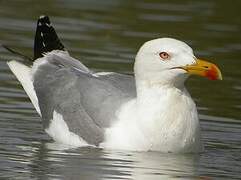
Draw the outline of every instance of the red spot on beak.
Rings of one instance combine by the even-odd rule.
[[[210,70],[209,68],[206,72],[206,77],[208,77],[208,79],[213,80],[214,80],[220,79],[220,73],[217,67],[215,66],[217,65],[211,65]]]

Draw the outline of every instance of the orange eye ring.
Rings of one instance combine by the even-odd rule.
[[[158,54],[160,55],[159,56],[164,60],[165,60],[169,59],[170,55],[166,52],[162,52]]]

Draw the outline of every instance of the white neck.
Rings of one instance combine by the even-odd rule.
[[[136,87],[137,95],[138,99],[142,99],[142,96],[150,95],[149,92],[150,91],[155,91],[156,93],[160,92],[159,93],[163,92],[162,93],[170,89],[176,89],[178,91],[183,91],[184,93],[185,87],[183,81],[176,83],[175,82],[171,83],[155,81],[145,80],[140,79],[136,78]]]
[[[199,143],[200,138],[199,129],[199,122],[196,109],[196,106],[183,84],[178,84],[178,86],[174,86],[173,84],[158,84],[160,83],[149,84],[144,81],[139,81],[137,85],[137,97],[136,102],[138,114],[139,117],[137,118],[139,126],[142,130],[146,137],[148,137],[152,145],[151,149],[156,150],[165,145],[167,151],[170,151],[180,149],[180,142],[187,145],[186,149],[193,149],[189,147],[192,143],[196,144]]]
[[[137,81],[137,98],[131,100],[124,105],[118,114],[118,121],[113,127],[107,130],[106,137],[108,137],[105,146],[131,150],[149,150],[167,152],[197,152],[200,148],[200,139],[199,124],[196,107],[189,94],[183,86],[176,87],[168,84],[162,85],[157,83],[151,84],[145,82]]]

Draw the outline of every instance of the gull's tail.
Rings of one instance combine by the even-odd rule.
[[[33,80],[32,65],[33,61],[43,56],[45,53],[50,52],[53,50],[64,50],[64,46],[63,45],[60,41],[54,29],[51,25],[48,16],[40,16],[37,22],[37,26],[36,31],[34,45],[34,57],[33,59],[26,56],[12,49],[7,46],[2,46],[10,52],[21,57],[21,58],[25,60],[20,62],[14,60],[7,62],[8,65],[11,70],[20,82],[30,99],[35,108],[40,115],[41,117],[41,112],[39,106],[38,100],[33,84]]]
[[[52,26],[48,16],[40,16],[37,22],[37,26],[35,35],[34,48],[34,59],[37,59],[44,56],[42,55],[45,53],[50,52],[53,50],[65,50],[64,46],[61,42],[56,33],[54,28]]]

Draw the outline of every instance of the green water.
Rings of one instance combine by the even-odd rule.
[[[205,152],[199,155],[180,155],[153,153],[149,152],[143,153],[112,151],[106,151],[98,149],[81,148],[75,149],[66,149],[55,144],[51,140],[42,129],[41,121],[22,88],[5,64],[7,60],[19,58],[0,47],[0,177],[7,179],[155,179],[177,178],[184,179],[216,179],[239,179],[241,175],[241,49],[241,1],[235,0],[231,1],[219,0],[209,1],[205,0],[189,1],[128,0],[108,0],[104,1],[90,0],[49,1],[45,0],[38,1],[24,0],[0,0],[0,43],[5,44],[26,54],[32,56],[34,34],[38,16],[44,14],[49,15],[56,30],[69,52],[93,70],[102,71],[116,71],[124,73],[132,73],[134,58],[139,47],[147,40],[165,36],[177,38],[188,43],[194,50],[196,56],[217,63],[223,73],[223,81],[211,81],[198,77],[192,77],[187,81],[187,86],[198,107],[201,123]]]

